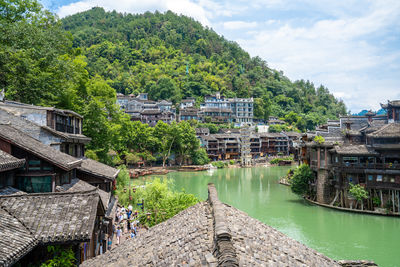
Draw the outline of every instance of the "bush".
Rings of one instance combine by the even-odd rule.
[[[125,165],[120,165],[122,166],[119,166],[120,171],[118,175],[116,180],[116,184],[117,190],[121,190],[125,187],[129,186],[130,182],[130,177],[129,172],[126,167]]]
[[[358,201],[361,201],[368,198],[368,193],[360,184],[354,185],[350,183],[349,185],[350,185],[349,193]]]
[[[313,140],[318,144],[323,144],[325,141],[324,137],[320,136],[315,136]]]
[[[301,196],[308,195],[311,193],[310,187],[310,183],[314,178],[314,176],[310,167],[306,164],[302,164],[294,170],[292,178],[290,180],[290,184],[292,192]]]
[[[270,161],[270,164],[279,164],[279,162],[284,161],[293,161],[293,157],[291,156],[286,156],[288,157],[279,158],[275,158]]]
[[[229,161],[230,166],[231,165],[234,165],[235,163],[235,159],[234,161],[233,159]]]
[[[221,168],[223,168],[227,166],[229,164],[222,161],[215,161],[211,163],[214,167]]]
[[[129,189],[125,193],[123,189],[118,189],[117,194],[119,198],[119,202],[126,207],[130,204],[137,209],[138,214],[138,218],[141,223],[150,227],[166,220],[183,210],[199,202],[198,198],[191,194],[188,194],[183,191],[179,192],[175,192],[170,189],[172,187],[171,180],[166,180],[161,181],[158,177],[152,181],[152,183],[145,186],[136,188],[135,192],[131,191],[131,199],[129,199]],[[136,208],[138,203],[141,203],[144,202],[144,208],[143,212],[140,208]]]
[[[198,148],[191,156],[193,165],[204,165],[209,163],[210,161],[210,160],[206,151],[204,148]]]

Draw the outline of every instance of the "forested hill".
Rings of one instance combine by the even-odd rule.
[[[72,33],[74,47],[81,49],[86,58],[88,72],[91,77],[98,75],[107,80],[109,85],[119,92],[126,94],[144,92],[148,92],[151,99],[169,99],[176,103],[185,97],[195,96],[201,101],[203,96],[218,91],[228,97],[255,97],[255,117],[266,118],[270,115],[287,118],[288,122],[294,124],[300,129],[310,129],[329,118],[335,118],[340,114],[346,113],[345,105],[337,99],[323,86],[316,87],[310,82],[301,80],[292,82],[279,71],[269,68],[266,62],[258,57],[252,58],[234,42],[229,41],[219,35],[212,30],[185,16],[179,16],[170,11],[163,14],[156,12],[137,15],[106,12],[100,7],[64,18],[61,22],[64,28]]]

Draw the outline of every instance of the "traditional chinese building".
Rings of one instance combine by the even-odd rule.
[[[104,221],[105,211],[96,188],[95,190],[84,192],[46,193],[0,196],[0,242],[2,249],[0,249],[0,263],[4,266],[10,266],[18,262],[21,266],[26,266],[30,263],[43,260],[43,256],[47,254],[47,246],[52,245],[60,245],[65,248],[72,247],[78,263],[100,254],[100,246],[104,232]]]
[[[388,115],[378,116],[372,112],[368,112],[363,116],[355,116],[341,117],[339,124],[332,126],[328,125],[325,131],[320,130],[315,133],[308,133],[304,140],[302,157],[304,162],[310,165],[316,176],[316,200],[320,203],[334,205],[345,208],[355,208],[358,203],[354,199],[349,193],[350,185],[360,184],[367,192],[369,197],[358,206],[363,209],[372,211],[382,209],[390,213],[399,214],[400,200],[400,123],[395,120],[400,107],[396,107],[397,101],[389,101],[387,105],[381,105],[388,109]],[[319,144],[311,140],[317,135],[324,136],[325,141]]]

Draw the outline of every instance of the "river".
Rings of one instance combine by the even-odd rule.
[[[334,259],[363,259],[374,260],[380,267],[389,267],[400,266],[400,218],[387,217],[381,216],[356,214],[329,209],[309,204],[291,192],[289,187],[278,184],[278,179],[287,173],[288,167],[256,167],[252,168],[222,169],[200,172],[174,172],[167,175],[168,179],[174,180],[174,187],[178,190],[183,189],[188,193],[192,193],[204,201],[207,197],[207,185],[210,181],[216,185],[220,200],[248,213],[251,217],[255,218],[271,226],[314,249]]]

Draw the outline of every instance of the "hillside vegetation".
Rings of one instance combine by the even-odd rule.
[[[271,115],[285,118],[287,122],[302,130],[311,129],[330,118],[335,118],[340,114],[346,113],[345,105],[339,101],[323,86],[316,87],[309,81],[298,81],[292,82],[279,71],[269,68],[266,62],[258,57],[252,58],[234,42],[226,40],[211,29],[204,27],[198,22],[186,16],[179,16],[170,11],[163,13],[148,13],[136,15],[106,12],[100,7],[64,18],[62,22],[64,29],[71,32],[73,37],[73,46],[81,48],[86,58],[88,73],[92,76],[98,75],[107,80],[108,84],[118,92],[125,94],[147,92],[152,100],[169,99],[176,103],[186,97],[196,97],[200,102],[204,96],[218,91],[228,97],[255,97],[255,117],[267,119]],[[292,111],[291,116],[287,118],[284,117]]]
[[[286,128],[311,129],[317,125],[346,111],[344,104],[333,97],[324,86],[316,88],[312,83],[303,81],[292,82],[281,73],[268,67],[266,62],[257,57],[253,59],[235,43],[226,40],[212,30],[185,16],[178,16],[171,12],[137,15],[106,12],[100,7],[59,20],[34,0],[14,1],[0,1],[0,88],[5,90],[6,98],[30,104],[56,107],[73,110],[84,116],[83,133],[93,139],[87,146],[86,155],[110,164],[134,164],[139,161],[152,162],[156,160],[165,164],[172,153],[180,163],[191,161],[197,164],[203,164],[208,161],[205,151],[199,147],[193,126],[188,121],[169,125],[160,122],[157,127],[152,128],[145,124],[130,121],[129,116],[120,111],[116,103],[116,92],[131,93],[148,92],[152,99],[170,99],[175,103],[188,96],[195,96],[201,101],[204,96],[218,91],[228,97],[255,97],[255,117],[266,118],[270,115],[283,117],[287,123]]]

